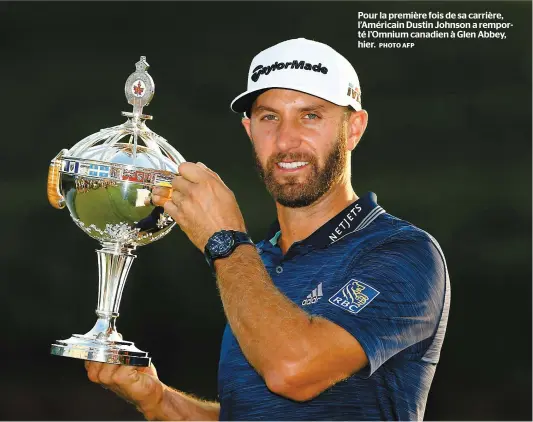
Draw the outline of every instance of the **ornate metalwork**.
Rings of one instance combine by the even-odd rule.
[[[48,196],[51,204],[57,208],[67,207],[75,224],[90,236],[102,243],[102,249],[98,250],[99,280],[99,299],[96,311],[98,319],[92,330],[83,335],[76,334],[66,340],[59,340],[52,345],[51,354],[110,363],[146,366],[151,363],[148,354],[136,348],[132,343],[123,340],[115,325],[123,289],[131,265],[135,257],[132,253],[137,247],[151,243],[168,234],[175,224],[162,208],[154,206],[147,199],[153,186],[161,185],[169,187],[172,180],[178,173],[178,165],[185,161],[181,154],[163,138],[149,129],[145,122],[153,117],[142,114],[143,108],[149,104],[155,92],[155,85],[152,78],[147,72],[149,65],[142,55],[134,71],[126,80],[125,89],[126,98],[133,107],[133,112],[122,112],[129,119],[121,125],[103,129],[81,140],[68,150],[64,149],[52,160],[48,180]]]

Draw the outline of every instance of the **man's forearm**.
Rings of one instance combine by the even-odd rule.
[[[163,421],[167,420],[178,421],[183,420],[192,421],[197,420],[210,421],[208,420],[219,421],[220,405],[216,402],[205,401],[179,391],[175,390],[168,386],[164,386],[164,391],[160,402],[148,408],[137,407],[143,413],[147,420],[154,420]]]
[[[290,365],[301,360],[307,350],[306,333],[311,323],[311,317],[296,306],[277,289],[265,268],[255,248],[247,245],[241,245],[229,257],[215,261],[218,284],[226,316],[243,352],[250,363],[266,381],[269,375],[276,377],[280,365]]]

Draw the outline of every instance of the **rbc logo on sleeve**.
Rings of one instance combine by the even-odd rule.
[[[351,313],[356,314],[359,312],[381,293],[369,285],[368,285],[357,280],[352,279],[330,298],[329,297],[329,302]]]

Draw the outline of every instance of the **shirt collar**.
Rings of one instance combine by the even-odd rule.
[[[287,252],[287,256],[294,248],[307,249],[323,248],[331,244],[336,242],[347,235],[367,227],[371,222],[381,214],[385,212],[382,207],[377,204],[377,196],[374,192],[369,192],[363,196],[340,212],[305,239],[294,243]],[[281,234],[279,222],[276,220],[271,226],[268,231],[265,244],[268,247],[276,246],[279,238]]]

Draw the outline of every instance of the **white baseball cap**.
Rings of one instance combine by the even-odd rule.
[[[282,88],[296,90],[324,99],[340,106],[350,106],[357,111],[361,110],[361,94],[359,80],[353,67],[348,60],[328,45],[303,38],[284,41],[262,51],[254,57],[249,69],[247,91],[236,97],[231,104],[231,109],[235,112],[245,112],[249,110],[257,97],[266,90],[272,88]]]

